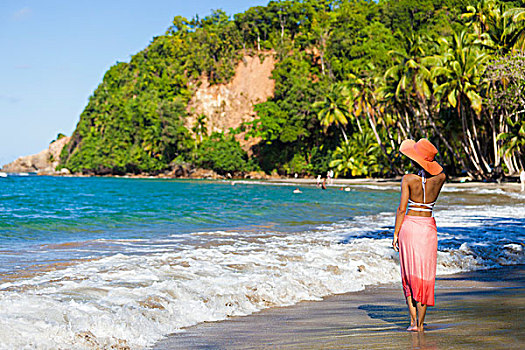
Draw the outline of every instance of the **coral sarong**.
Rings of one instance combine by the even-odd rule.
[[[426,217],[412,216],[406,215],[399,233],[399,239],[401,274],[405,297],[411,296],[415,300],[424,305],[434,306],[434,291],[436,271],[437,255],[437,231],[435,219],[432,217]]]

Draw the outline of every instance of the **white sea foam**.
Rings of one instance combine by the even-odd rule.
[[[362,185],[352,184],[348,186],[351,188],[364,189],[380,191],[385,191],[398,190],[400,189],[400,185],[392,186],[394,185]]]
[[[153,242],[144,240],[114,241],[119,244],[126,243],[126,253],[84,262],[24,279],[20,278],[0,284],[0,349],[34,348],[43,349],[92,349],[123,345],[138,349],[150,346],[164,336],[200,322],[219,320],[235,315],[246,315],[268,307],[290,305],[302,300],[318,300],[326,295],[360,290],[369,285],[399,280],[398,256],[391,248],[391,233],[394,215],[388,214],[359,217],[352,220],[322,227],[318,230],[300,233],[215,231],[197,233],[174,237]],[[498,244],[497,232],[490,236],[490,231],[485,240],[466,239],[460,246],[443,249],[438,252],[438,275],[507,264],[525,263],[523,245],[520,241]],[[436,212],[440,240],[459,239],[461,235],[450,231],[457,227],[474,230],[486,229],[488,220],[496,216],[504,218],[504,222],[514,224],[525,217],[525,205],[511,206],[460,207]]]
[[[304,186],[312,186],[315,184],[311,183],[304,183],[286,182],[272,181],[250,180],[223,180],[223,182],[231,183],[233,185],[240,185],[238,184],[247,185],[254,185],[275,186],[287,186],[291,187]]]
[[[458,187],[452,184],[447,184],[442,188],[442,193],[455,193],[460,192],[473,194],[480,195],[501,195],[511,197],[517,199],[525,200],[525,193],[509,191],[498,188],[490,188],[466,187]],[[399,192],[400,186],[384,185],[350,185],[350,188],[370,190],[379,191],[390,191],[395,190]]]
[[[159,254],[126,256],[121,254],[47,273],[28,280],[21,280],[0,285],[2,292],[0,299],[0,347],[8,349],[34,345],[39,348],[91,348],[91,344],[105,346],[122,342],[136,349],[151,345],[162,336],[198,322],[224,319],[231,315],[245,315],[267,307],[293,304],[301,300],[314,300],[328,294],[362,289],[366,284],[377,283],[379,275],[386,281],[394,280],[397,275],[395,257],[387,241],[364,239],[345,245],[309,233],[301,235],[278,235],[268,238],[251,237],[256,243],[238,241],[234,244]],[[365,271],[359,272],[358,265],[365,265]]]
[[[505,190],[498,188],[483,188],[483,184],[479,187],[459,187],[453,184],[447,184],[442,188],[442,193],[455,193],[460,192],[481,195],[501,195],[506,196],[520,200],[525,200],[525,193]],[[400,191],[400,185],[382,184],[354,184],[350,183],[348,184],[332,184],[327,186],[332,187],[341,187],[346,188],[351,191],[356,190],[387,191]],[[303,186],[314,186],[314,183],[309,183],[279,182],[275,182],[252,180],[237,180],[233,181],[227,180],[223,180],[231,183],[233,185],[239,184],[250,185],[286,186],[292,187]]]
[[[459,192],[464,192],[481,195],[501,195],[508,196],[513,198],[525,200],[525,193],[518,192],[508,191],[498,188],[487,188],[467,187],[463,188],[459,187],[455,187],[454,185],[447,185],[443,187],[442,192],[446,193]]]

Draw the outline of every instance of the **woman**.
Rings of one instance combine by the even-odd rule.
[[[420,169],[418,175],[408,174],[403,177],[401,187],[401,197],[399,206],[397,210],[394,236],[392,245],[395,251],[400,253],[401,274],[404,292],[410,315],[411,322],[408,331],[423,331],[424,320],[428,304],[434,306],[434,288],[436,272],[437,250],[437,233],[436,224],[432,214],[432,209],[438,197],[446,178],[442,167],[434,160],[437,150],[433,144],[425,138],[416,142],[412,140],[406,140],[401,143],[400,151],[416,163]]]

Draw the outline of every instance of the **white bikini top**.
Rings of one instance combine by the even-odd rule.
[[[421,171],[417,174],[422,177],[423,197],[423,203],[421,203],[415,202],[409,199],[408,201],[408,205],[407,209],[417,211],[432,212],[435,202],[429,203],[424,203],[426,200],[425,185],[426,181],[425,172]],[[415,206],[419,206],[420,207],[415,207]]]

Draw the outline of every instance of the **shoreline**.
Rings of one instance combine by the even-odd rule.
[[[397,179],[376,178],[374,179],[334,179],[332,184],[326,186],[335,187],[345,185],[366,185],[389,186],[399,186],[401,182],[401,178]],[[475,181],[461,182],[453,179],[444,183],[446,185],[452,185],[461,188],[471,188],[480,186],[492,188],[498,188],[502,189],[509,188],[520,190],[520,182],[489,182]],[[312,185],[316,185],[317,183],[315,179],[297,179],[290,178],[286,179],[277,179],[263,180],[272,183],[279,183]]]
[[[521,316],[525,310],[525,264],[492,269],[437,276],[436,281],[436,306],[428,308],[426,320],[426,330],[422,333],[407,332],[408,316],[400,282],[388,284],[371,286],[362,291],[328,296],[321,301],[304,301],[292,306],[266,309],[248,316],[232,317],[223,321],[203,323],[187,328],[182,332],[170,335],[153,346],[154,350],[215,348],[224,349],[261,349],[265,348],[310,349],[342,348],[349,349],[404,349],[408,348],[431,349],[447,348],[462,349],[495,349],[499,348],[518,349],[525,343],[525,322]]]
[[[221,182],[244,183],[256,183],[279,184],[294,186],[317,186],[317,179],[313,178],[272,177],[262,178],[238,178],[234,177],[230,178],[192,177],[179,177],[160,175],[96,175],[74,174],[38,174],[20,175],[17,173],[7,173],[8,177],[28,177],[26,176],[51,177],[80,178],[111,178],[134,179],[173,180],[189,181],[194,180],[216,181]],[[473,181],[462,181],[466,178],[457,177],[451,178],[445,182],[445,186],[451,186],[459,188],[473,188],[480,187],[494,189],[509,190],[520,193],[521,185],[518,179],[510,178],[505,181],[497,182]],[[361,185],[390,186],[399,186],[401,182],[401,177],[397,178],[370,178],[332,179],[333,183],[325,185],[331,188],[344,186]]]

